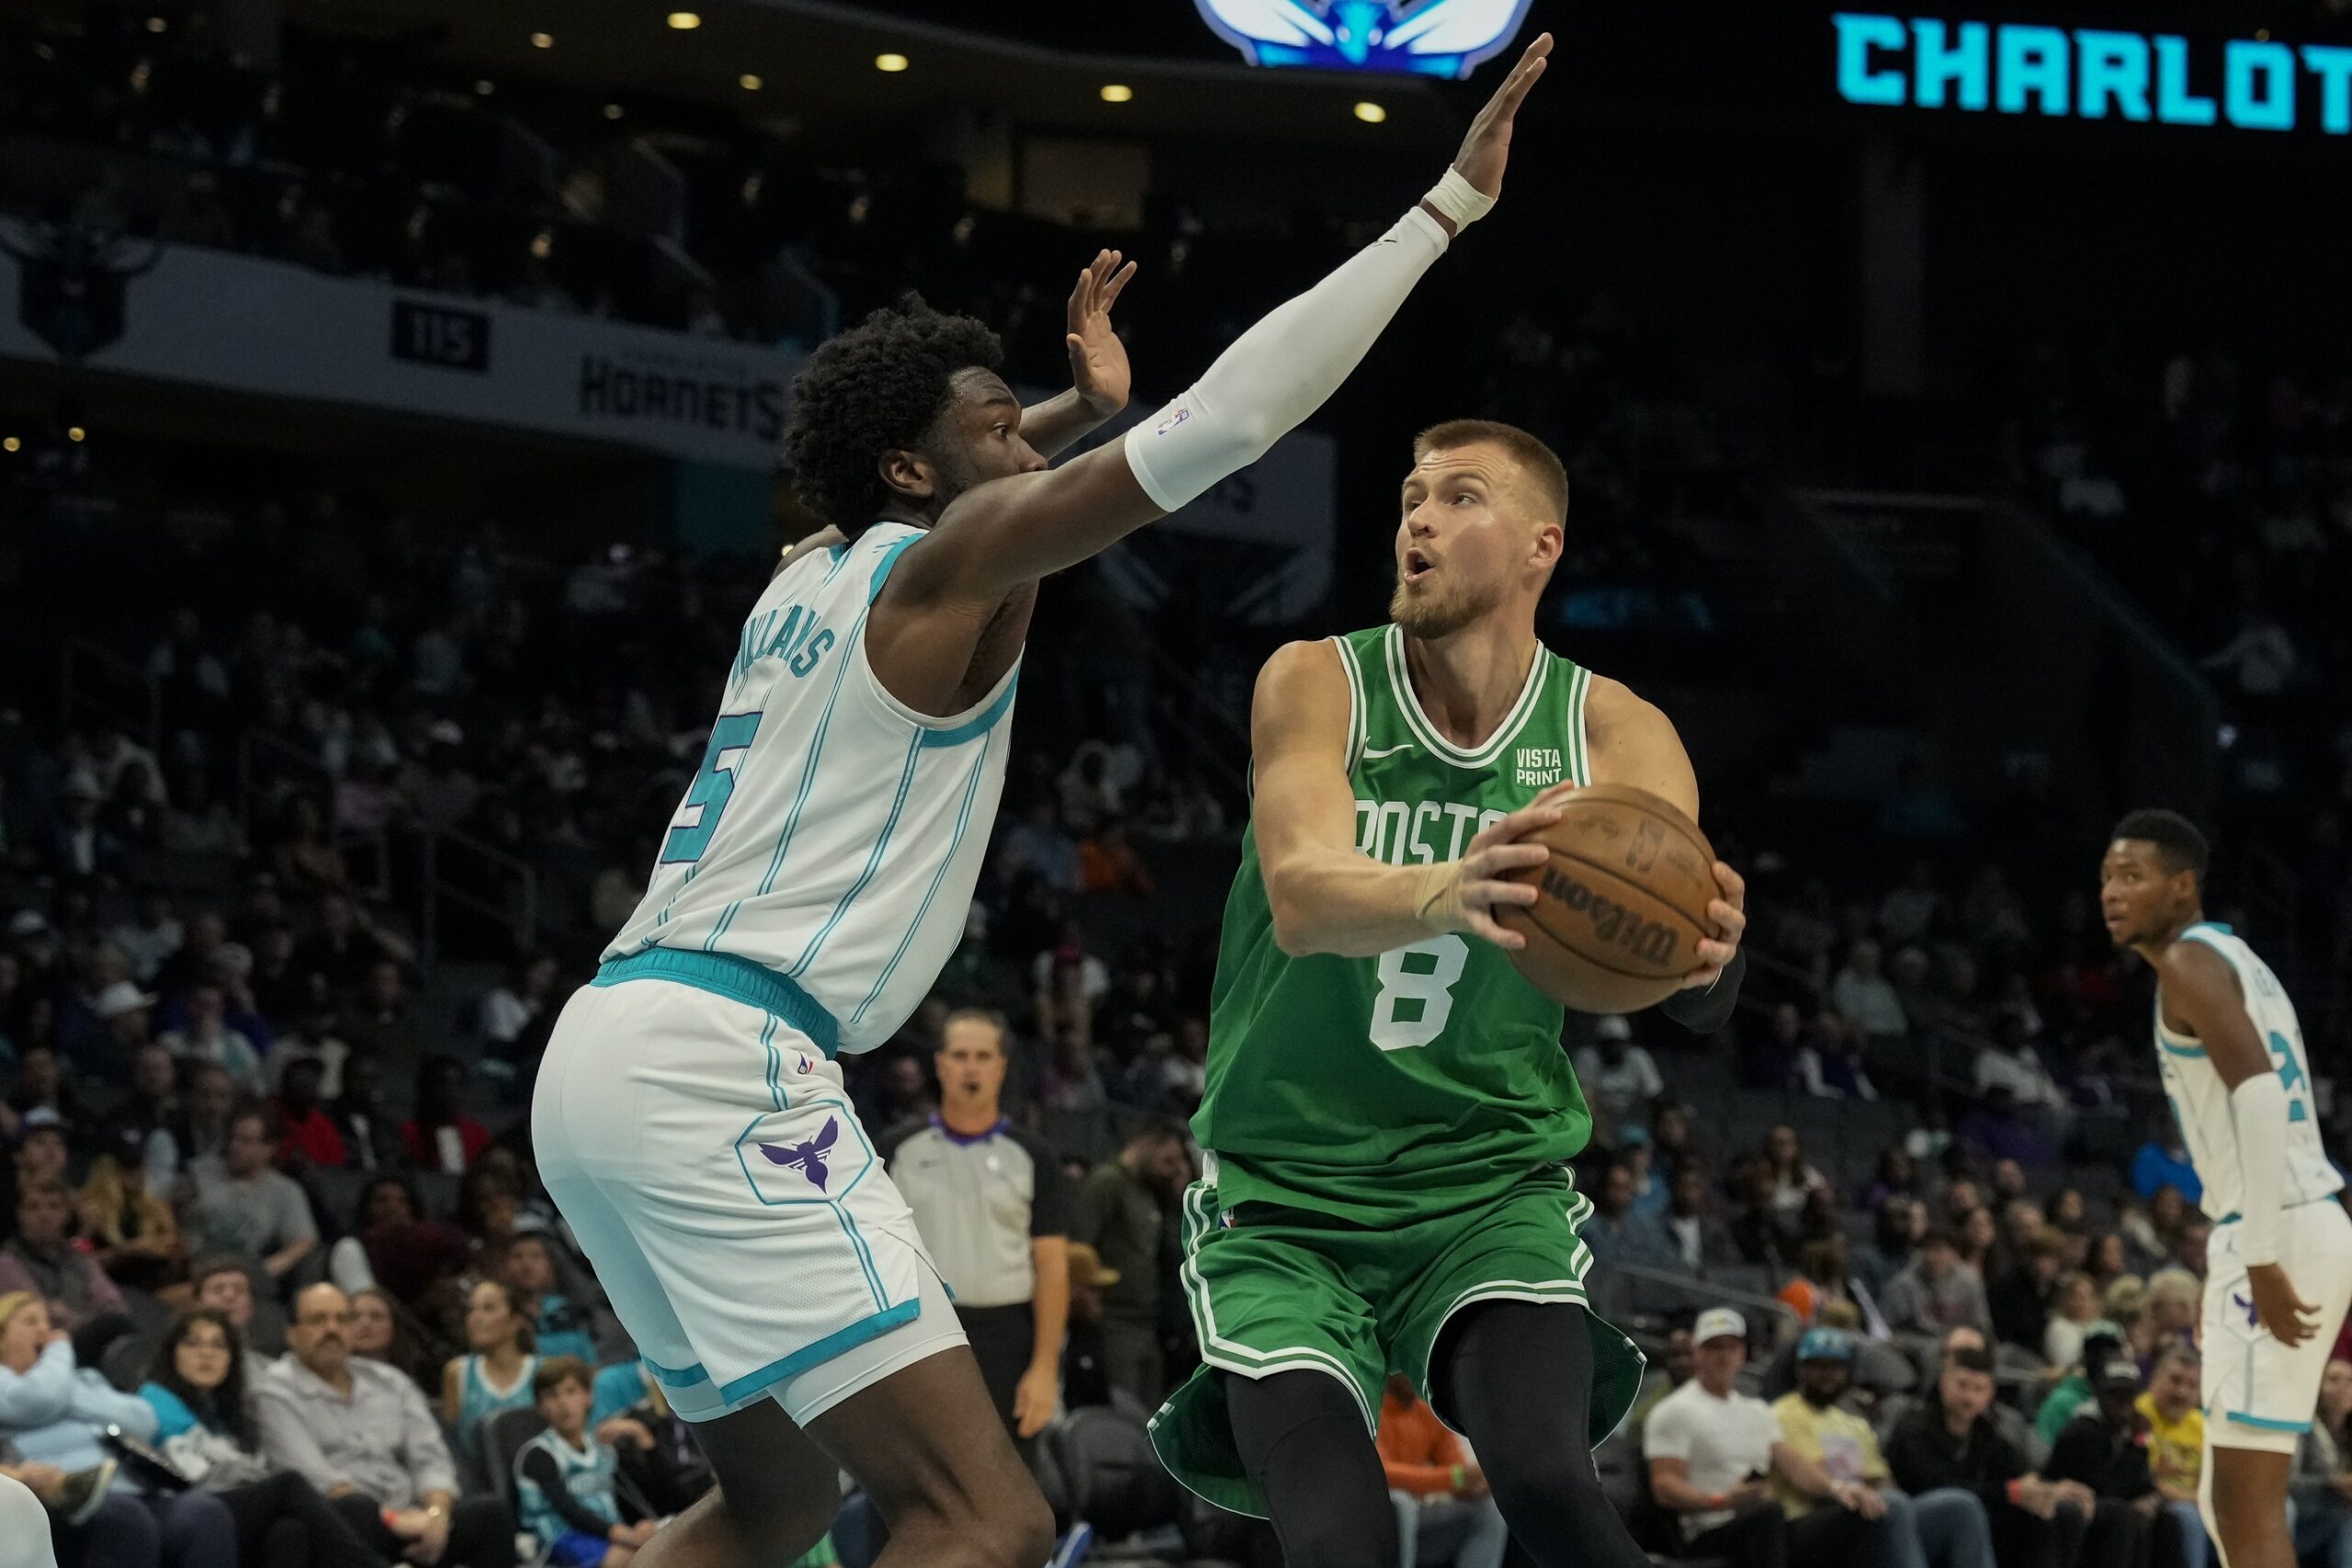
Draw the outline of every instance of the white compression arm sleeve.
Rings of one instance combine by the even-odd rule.
[[[1124,444],[1129,466],[1145,492],[1164,511],[1172,512],[1256,459],[1324,402],[1361,361],[1419,279],[1447,247],[1448,235],[1439,223],[1417,205],[1380,239],[1343,264],[1315,287],[1275,309],[1228,347],[1192,388],[1128,430]]]
[[[2231,1100],[2242,1175],[2237,1249],[2238,1260],[2250,1266],[2278,1262],[2280,1249],[2279,1235],[2288,1109],[2284,1085],[2277,1072],[2266,1070],[2246,1078],[2232,1092]]]

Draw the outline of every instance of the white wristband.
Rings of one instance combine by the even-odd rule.
[[[2285,1137],[2289,1113],[2284,1084],[2277,1072],[2265,1070],[2242,1081],[2231,1094],[2233,1118],[2238,1144],[2242,1187],[2235,1249],[2238,1261],[2248,1266],[2272,1264],[2279,1258]]]
[[[1432,209],[1452,222],[1457,234],[1488,212],[1495,204],[1495,198],[1477,190],[1454,168],[1449,166],[1441,181],[1422,197]]]

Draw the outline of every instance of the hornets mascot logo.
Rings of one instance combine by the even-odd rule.
[[[1524,18],[1529,0],[1194,0],[1208,25],[1255,65],[1388,72],[1462,78],[1506,46]]]

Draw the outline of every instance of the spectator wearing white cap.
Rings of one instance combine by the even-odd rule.
[[[1648,1130],[1652,1105],[1664,1090],[1663,1079],[1649,1052],[1634,1042],[1630,1022],[1620,1015],[1605,1015],[1595,1021],[1595,1042],[1577,1054],[1576,1071],[1589,1105],[1613,1140],[1634,1129]]]
[[[1790,1523],[1791,1555],[1811,1563],[1817,1558],[1895,1568],[1995,1568],[1990,1526],[1984,1505],[1974,1493],[1959,1486],[1939,1487],[1913,1496],[1897,1488],[1870,1423],[1839,1403],[1849,1384],[1856,1343],[1837,1328],[1815,1327],[1806,1332],[1796,1349],[1796,1388],[1772,1405],[1784,1445],[1815,1467],[1830,1487],[1826,1494],[1810,1487],[1797,1470],[1779,1470],[1776,1485]]]
[[[117,1058],[127,1061],[151,1041],[151,1010],[159,998],[130,980],[117,980],[100,989],[91,1007]]]
[[[1724,1558],[1741,1568],[1752,1563],[1786,1562],[1786,1517],[1768,1484],[1782,1445],[1778,1423],[1764,1402],[1738,1392],[1734,1385],[1747,1357],[1747,1324],[1739,1312],[1719,1307],[1702,1313],[1693,1327],[1695,1375],[1652,1409],[1641,1437],[1654,1499],[1674,1517],[1685,1556]],[[1808,1466],[1808,1474],[1818,1479],[1818,1466]]]

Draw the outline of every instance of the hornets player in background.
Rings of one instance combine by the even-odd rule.
[[[871,1495],[891,1530],[882,1568],[1035,1568],[1051,1551],[1051,1518],[995,1410],[911,1217],[849,1106],[835,1055],[880,1045],[915,1011],[960,936],[1000,798],[1018,661],[1039,579],[1089,557],[1248,465],[1329,396],[1449,243],[1499,192],[1516,108],[1544,67],[1549,36],[1533,44],[1471,126],[1453,167],[1386,234],[1248,331],[1189,389],[1125,435],[1054,469],[1029,437],[1065,419],[1031,425],[996,369],[999,344],[978,322],[906,303],[820,348],[797,385],[786,450],[801,494],[838,532],[776,571],[744,623],[701,768],[670,824],[644,900],[557,1022],[536,1087],[532,1126],[542,1175],[670,1404],[695,1426],[720,1486],[648,1542],[632,1568],[735,1568],[790,1561],[827,1529],[844,1470]],[[1083,381],[1125,384],[1125,360],[1101,317],[1125,278],[1107,255],[1080,277],[1069,344]]]
[[[1154,1442],[1173,1473],[1215,1503],[1272,1518],[1290,1568],[1355,1568],[1398,1561],[1399,1539],[1372,1430],[1389,1373],[1407,1376],[1446,1425],[1468,1438],[1483,1470],[1458,1482],[1467,1496],[1491,1494],[1516,1538],[1544,1568],[1637,1568],[1645,1562],[1601,1493],[1589,1452],[1630,1408],[1643,1364],[1630,1340],[1587,1310],[1580,1222],[1591,1211],[1566,1168],[1587,1144],[1592,1121],[1561,1041],[1564,1010],[1519,975],[1504,951],[1524,945],[1495,911],[1534,902],[1535,889],[1505,874],[1547,858],[1524,834],[1558,818],[1562,792],[1597,782],[1638,785],[1698,816],[1695,774],[1670,722],[1630,690],[1554,654],[1537,638],[1536,607],[1562,552],[1569,486],[1557,456],[1522,430],[1462,420],[1423,433],[1402,489],[1391,625],[1278,650],[1260,674],[1252,707],[1253,814],[1223,920],[1204,1100],[1193,1125],[1207,1159],[1186,1200],[1183,1281],[1206,1363],[1154,1418]],[[1720,1028],[1736,1002],[1744,886],[1722,863],[1701,969],[1665,1011],[1700,1032]]]
[[[2201,890],[2211,859],[2206,840],[2191,822],[2170,811],[2137,810],[2117,824],[2101,866],[2101,909],[2112,940],[2148,961],[2158,980],[2154,1030],[2161,1076],[2203,1191],[2199,1204],[2212,1221],[2200,1337],[2207,1454],[2201,1475],[2199,1508],[2228,1568],[2292,1568],[2296,1559],[2285,1516],[2289,1474],[2352,1294],[2352,1225],[2337,1198],[2344,1184],[2320,1142],[2306,1050],[2294,1007],[2273,973],[2240,936],[2203,917]]]

